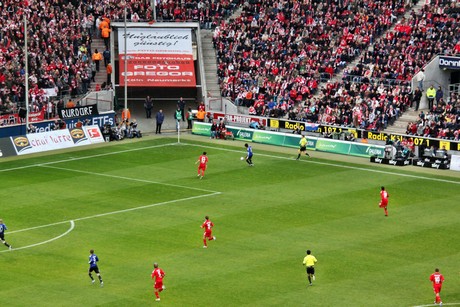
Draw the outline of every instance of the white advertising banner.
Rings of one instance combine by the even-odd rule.
[[[193,55],[191,33],[191,29],[181,28],[128,28],[126,34],[126,54],[186,54]],[[124,31],[118,31],[119,53],[120,55],[125,53],[124,46]]]
[[[81,128],[66,129],[37,133],[33,133],[14,137],[10,137],[12,143],[17,154],[17,155],[21,155],[68,148],[96,143],[104,142],[99,126],[85,126]]]
[[[450,170],[460,171],[460,156],[458,155],[452,155],[451,157],[450,166]]]

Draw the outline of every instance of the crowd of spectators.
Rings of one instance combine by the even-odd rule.
[[[428,88],[423,88],[423,82],[418,85],[419,89],[411,89],[409,86],[413,77],[423,69],[424,65],[438,54],[451,55],[460,54],[460,9],[454,2],[447,0],[441,0],[429,5],[424,5],[420,11],[416,12],[412,10],[408,19],[402,18],[392,31],[388,31],[385,35],[375,40],[374,44],[360,57],[359,62],[353,69],[343,71],[343,81],[350,81],[359,83],[362,90],[374,87],[379,84],[379,91],[385,92],[385,97],[381,97],[382,105],[376,110],[370,102],[365,106],[361,105],[361,113],[365,114],[359,122],[359,127],[366,129],[377,130],[384,129],[409,107],[413,107],[418,110],[422,92]],[[437,114],[442,114],[441,109],[446,108],[455,110],[456,99],[451,96],[447,105],[442,97],[443,93],[440,89],[436,93],[436,104],[439,108],[429,109],[430,119],[438,118]],[[452,130],[451,124],[448,131],[446,127],[438,128],[430,123],[432,129],[427,135],[443,137],[443,133],[449,134]],[[372,124],[371,117],[378,118],[376,125]],[[412,126],[410,131],[414,134]],[[363,101],[357,100],[356,104]],[[373,117],[372,113],[377,113]],[[365,115],[370,112],[369,116]]]
[[[93,56],[95,51],[91,49],[92,37],[105,38],[106,46],[109,34],[105,33],[101,24],[123,20],[126,6],[126,17],[129,22],[152,21],[154,16],[150,0],[132,0],[126,1],[106,0],[102,1],[90,0],[31,0],[25,1],[5,0],[0,2],[0,114],[16,113],[21,105],[25,107],[25,85],[24,19],[27,19],[28,39],[29,107],[31,112],[46,109],[51,97],[74,96],[83,94],[94,87],[95,75],[98,70],[95,66],[101,59],[95,61]],[[239,1],[214,1],[206,0],[194,1],[188,0],[184,1],[162,0],[156,4],[156,16],[158,21],[199,21],[203,27],[210,28],[232,12],[238,5]],[[108,64],[104,56],[104,64]],[[57,103],[52,103],[54,109]]]
[[[447,99],[442,99],[436,102],[432,109],[427,111],[421,111],[417,121],[409,123],[407,127],[406,134],[410,135],[460,141],[460,95],[456,93],[451,93]]]
[[[331,1],[312,0],[296,1],[255,0],[244,3],[241,16],[219,24],[214,33],[214,42],[218,58],[218,74],[222,96],[232,98],[237,105],[253,106],[257,115],[262,115],[268,110],[275,115],[283,116],[298,103],[305,100],[315,94],[322,79],[329,79],[352,60],[363,52],[372,41],[384,33],[405,9],[406,2],[395,0]]]
[[[418,108],[421,93],[411,89],[410,82],[413,76],[437,54],[460,54],[459,8],[454,1],[441,0],[425,6],[419,11],[411,10],[409,18],[399,17],[412,3],[396,1],[367,1],[356,3],[329,1],[325,2],[313,1],[281,2],[276,5],[270,1],[261,1],[245,3],[241,17],[219,25],[216,29],[214,40],[218,56],[218,72],[222,95],[233,99],[236,105],[247,105],[250,114],[277,117],[284,117],[318,123],[350,126],[379,131],[390,125],[409,107]],[[344,69],[342,82],[321,83],[337,72],[358,55],[358,65],[350,69]],[[394,30],[387,31],[395,21]]]
[[[361,57],[358,65],[351,69],[344,71],[343,78],[357,82],[370,82],[375,80],[391,85],[405,85],[409,84],[413,76],[417,73],[435,56],[439,54],[460,54],[460,9],[452,0],[440,0],[424,6],[418,12],[411,10],[409,18],[401,18],[393,30],[386,32],[384,36],[375,39],[371,48],[365,51]]]
[[[214,43],[218,59],[218,75],[222,96],[231,97],[237,105],[247,105],[251,114],[298,119],[321,123],[346,125],[375,130],[382,130],[414,103],[414,92],[408,87],[409,81],[435,54],[460,54],[459,8],[453,0],[439,0],[424,6],[420,12],[411,11],[408,20],[400,16],[413,5],[412,0],[362,0],[358,1],[312,0],[287,1],[263,0],[237,0],[217,1],[207,0],[157,0],[155,14],[149,0],[115,1],[48,0],[24,2],[26,10],[14,0],[1,1],[0,39],[0,111],[4,113],[17,112],[19,103],[25,101],[24,13],[28,22],[29,84],[30,111],[45,110],[50,114],[56,113],[48,98],[53,91],[59,96],[65,93],[76,95],[84,93],[91,88],[96,70],[91,45],[92,37],[101,37],[100,23],[123,20],[126,5],[127,21],[152,21],[155,15],[158,21],[198,21],[205,28],[214,28]],[[343,81],[339,83],[325,82],[343,69],[358,56],[359,60],[355,67],[343,70]],[[223,20],[240,7],[241,15],[233,19]],[[396,23],[394,30],[387,30]]]
[[[186,21],[199,22],[201,27],[207,29],[212,29],[216,27],[221,20],[230,16],[239,5],[241,1],[237,0],[226,0],[222,1],[206,0],[195,1],[197,0],[176,1],[162,0],[156,4],[156,10],[157,20],[166,21],[177,21],[182,22]]]
[[[369,130],[379,131],[394,123],[398,116],[414,104],[415,99],[409,87],[402,87],[396,86],[391,90],[381,84],[379,85],[359,83],[346,81],[345,82],[337,83],[328,82],[326,86],[321,89],[321,93],[312,99],[307,99],[305,102],[290,110],[288,114],[289,119],[332,125],[349,126]]]
[[[21,2],[11,0],[1,1],[0,36],[0,105],[5,106],[0,111],[13,113],[17,112],[18,106],[25,101],[25,96],[28,95],[30,103],[29,107],[31,112],[45,109],[49,101],[49,96],[61,96],[65,94],[77,95],[87,91],[91,82],[91,33],[86,23],[92,23],[98,14],[91,3],[79,1],[63,1],[49,0],[37,1],[33,0]],[[25,63],[26,59],[24,49],[25,40],[24,29],[24,18],[27,22],[28,74],[29,92],[25,94]]]

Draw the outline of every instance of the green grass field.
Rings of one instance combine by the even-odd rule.
[[[1,197],[0,216],[8,227],[6,239],[15,249],[11,251],[0,245],[1,277],[0,295],[3,306],[230,306],[412,306],[432,304],[434,297],[428,277],[438,266],[446,278],[442,294],[443,303],[460,303],[460,231],[460,179],[440,170],[434,175],[415,172],[414,168],[400,168],[371,165],[364,158],[361,165],[324,159],[319,153],[312,152],[313,158],[294,161],[296,149],[272,148],[255,144],[254,168],[239,160],[244,154],[243,142],[212,143],[188,139],[177,145],[175,138],[163,138],[98,146],[75,151],[3,160],[0,165]],[[161,295],[161,302],[155,302],[150,277],[154,261],[167,273],[164,282],[167,288]],[[95,248],[105,286],[92,285],[87,274],[89,251]],[[311,249],[318,260],[314,285],[309,288],[302,262],[306,249]],[[214,230],[217,240],[203,250],[201,223],[207,214],[215,224]],[[208,152],[209,162],[204,180],[197,179],[195,161],[204,150]],[[389,218],[378,206],[380,185],[385,185],[390,195]]]

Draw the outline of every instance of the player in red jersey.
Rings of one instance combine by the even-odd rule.
[[[155,278],[154,291],[156,297],[156,301],[160,301],[159,291],[160,292],[164,290],[165,290],[165,286],[163,284],[163,279],[165,276],[165,275],[164,271],[160,268],[159,268],[157,263],[154,263],[154,270],[153,270],[151,275],[153,280]]]
[[[195,164],[199,163],[198,170],[198,175],[197,175],[201,180],[204,176],[204,175],[207,165],[208,159],[207,154],[208,153],[204,152],[203,153],[196,162]]]
[[[430,275],[430,281],[431,281],[433,285],[433,289],[435,294],[435,299],[434,303],[436,304],[439,303],[441,307],[442,303],[442,301],[440,295],[443,281],[444,283],[444,278],[442,274],[440,273],[438,268],[436,268],[434,273]]]
[[[382,185],[380,193],[381,200],[379,204],[379,207],[384,209],[385,215],[386,216],[388,216],[388,210],[387,210],[389,194],[388,193]]]
[[[207,217],[206,215],[205,220],[201,226],[201,228],[205,229],[204,233],[203,234],[203,240],[204,244],[203,248],[207,248],[207,238],[210,242],[212,240],[216,240],[216,236],[212,236],[212,227],[215,225],[211,222],[213,221],[210,221],[208,215]]]

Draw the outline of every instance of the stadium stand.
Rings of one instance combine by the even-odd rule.
[[[219,69],[218,73],[223,96],[232,97],[236,102],[247,106],[254,105],[257,114],[261,115],[271,109],[274,115],[284,116],[297,103],[312,97],[317,91],[319,82],[329,79],[362,52],[372,39],[383,34],[404,10],[403,1],[371,1],[353,2],[315,1],[290,2],[254,1],[244,4],[241,16],[219,25],[215,32],[215,44],[219,61]]]
[[[29,70],[31,111],[42,109],[49,105],[45,93],[52,88],[61,98],[65,93],[73,96],[87,92],[91,88],[92,62],[92,39],[101,37],[99,26],[103,17],[112,20],[123,20],[125,6],[129,22],[152,21],[155,15],[157,21],[198,21],[204,29],[214,29],[214,43],[218,60],[218,76],[222,96],[231,98],[236,105],[248,107],[249,114],[297,119],[311,122],[344,125],[379,131],[390,125],[406,110],[413,105],[413,92],[408,81],[437,54],[460,54],[459,8],[453,0],[439,0],[423,6],[421,10],[409,10],[418,1],[389,0],[334,1],[330,0],[275,1],[271,0],[185,1],[162,0],[157,2],[155,14],[149,0],[117,1],[39,1],[32,0],[27,3],[26,13],[29,26]],[[0,44],[1,51],[0,62],[3,68],[0,72],[0,111],[4,113],[18,112],[18,104],[24,101],[23,9],[13,0],[1,2],[2,10]],[[437,105],[448,113],[457,108],[447,106],[456,102],[457,97]],[[342,81],[336,82],[334,77],[341,74]]]
[[[410,80],[423,66],[437,54],[456,54],[460,48],[458,33],[458,9],[452,1],[438,1],[431,5],[424,5],[420,11],[412,10],[407,19],[402,15],[408,3],[393,1],[366,1],[364,10],[362,6],[351,8],[347,1],[341,7],[329,2],[324,6],[318,2],[312,1],[308,11],[313,15],[301,16],[305,10],[296,11],[303,4],[294,3],[279,7],[245,5],[242,16],[216,28],[215,44],[219,59],[219,77],[223,96],[231,96],[237,105],[249,106],[249,114],[266,115],[277,117],[283,116],[304,121],[359,127],[363,129],[379,131],[389,126],[413,104],[414,94],[410,86]],[[318,91],[318,84],[329,79],[338,72],[343,68],[343,82],[328,82]],[[358,55],[358,64],[351,68],[345,66]],[[307,25],[301,34],[298,16]],[[331,24],[331,18],[338,20],[338,24]],[[388,30],[393,22],[397,22],[392,30]]]

